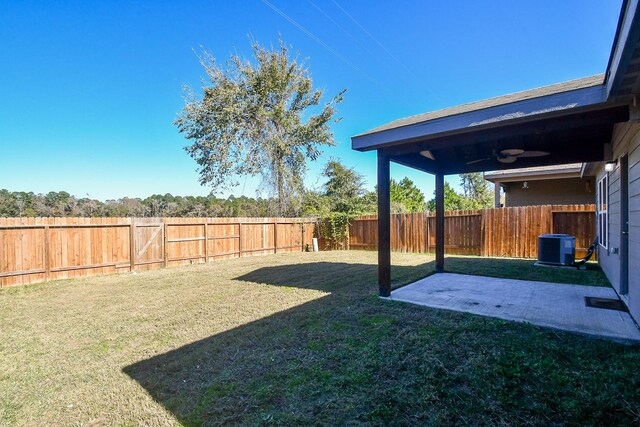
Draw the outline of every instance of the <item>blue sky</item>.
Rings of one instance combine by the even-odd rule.
[[[0,188],[41,193],[60,190],[104,200],[124,196],[145,197],[151,194],[206,195],[212,189],[199,186],[195,162],[181,149],[186,143],[172,123],[183,105],[182,84],[198,87],[204,74],[194,52],[204,46],[221,61],[233,53],[249,56],[249,37],[263,44],[277,44],[278,34],[307,60],[316,86],[326,90],[327,99],[346,87],[345,101],[339,106],[342,121],[333,127],[338,146],[327,149],[318,163],[311,164],[306,181],[309,187],[320,186],[322,165],[333,155],[365,175],[371,190],[375,184],[375,154],[352,152],[349,137],[397,118],[604,72],[614,36],[621,1],[562,0],[461,2],[424,1],[271,0],[267,1],[297,23],[297,27],[261,0],[223,1],[0,1]],[[433,190],[433,177],[399,166],[392,166],[392,178],[411,177],[430,198]],[[243,178],[233,193],[254,196],[260,180]]]

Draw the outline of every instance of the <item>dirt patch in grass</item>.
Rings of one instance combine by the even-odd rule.
[[[0,425],[80,425],[92,422],[105,425],[332,424],[576,424],[637,424],[640,420],[640,349],[515,323],[379,300],[376,296],[376,252],[346,252],[285,254],[226,261],[183,268],[55,282],[0,291]],[[393,283],[407,283],[428,275],[433,267],[429,256],[394,254]],[[448,270],[492,269],[479,259],[447,258]]]

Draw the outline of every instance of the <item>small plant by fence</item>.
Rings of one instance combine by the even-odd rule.
[[[486,256],[537,258],[537,237],[542,234],[551,233],[564,233],[576,236],[576,257],[582,257],[595,238],[595,205],[545,205],[542,206],[518,207],[446,212],[445,217],[445,252],[451,254],[466,254]],[[414,213],[412,214],[395,214],[391,216],[391,250],[401,252],[425,253],[435,251],[435,213]],[[354,249],[377,250],[377,216],[361,216],[352,221],[349,232],[349,248]]]
[[[275,218],[0,218],[0,286],[8,286],[68,278],[99,275],[126,271],[145,270],[225,259],[304,250],[306,245],[311,245],[316,223],[309,219]]]

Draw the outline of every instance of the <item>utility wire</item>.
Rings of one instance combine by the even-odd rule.
[[[351,39],[355,42],[368,53],[373,56],[376,55],[364,44],[354,36],[347,30],[342,26],[322,9],[311,0],[306,0],[326,18]]]
[[[415,79],[418,79],[416,75],[402,62],[394,55],[375,37],[357,20],[348,12],[335,0],[331,0],[334,5],[338,8],[354,23],[370,38],[395,61],[407,72]]]
[[[363,75],[369,80],[376,84],[379,84],[373,78],[342,55],[310,31],[267,0],[260,0],[263,3],[304,33],[346,64]]]

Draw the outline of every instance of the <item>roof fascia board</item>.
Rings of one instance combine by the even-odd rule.
[[[606,82],[605,80],[607,99],[611,96],[612,92],[615,92],[623,80],[626,69],[626,65],[631,58],[635,47],[635,43],[628,43],[630,35],[634,41],[640,31],[640,24],[636,18],[638,11],[638,4],[639,0],[626,0],[624,3],[619,25],[606,74]]]
[[[451,148],[468,145],[481,145],[487,142],[499,140],[503,141],[520,138],[527,135],[553,133],[565,130],[570,130],[609,123],[625,122],[629,119],[628,105],[622,105],[604,104],[596,107],[579,109],[561,116],[547,117],[543,115],[536,120],[529,120],[525,122],[512,121],[500,127],[474,129],[473,134],[460,132],[447,135],[441,135],[435,138],[389,144],[383,148],[389,155],[416,154],[421,151],[430,150],[437,157],[437,151],[443,148]]]
[[[611,70],[614,58],[616,51],[616,46],[618,45],[620,38],[621,30],[623,26],[624,14],[626,13],[628,4],[628,0],[622,0],[620,11],[613,40],[605,73],[605,85],[610,75],[609,71]]]
[[[540,119],[542,117],[572,113],[577,109],[595,106],[606,101],[606,89],[603,84],[590,87],[534,98],[441,118],[369,134],[361,135],[352,137],[352,148],[361,151],[366,151],[401,142],[408,142],[427,139],[457,133],[463,133],[483,129],[502,126],[514,123]]]

